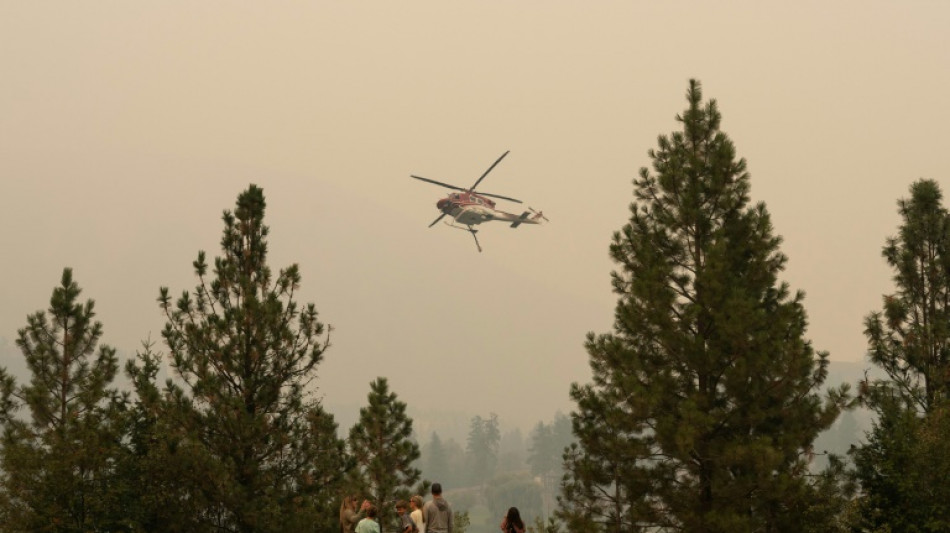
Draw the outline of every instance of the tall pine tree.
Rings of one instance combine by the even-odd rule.
[[[421,448],[422,464],[422,473],[425,479],[440,483],[446,487],[459,487],[465,485],[467,474],[464,468],[458,467],[465,464],[465,453],[461,446],[453,439],[442,440],[437,433],[433,432],[429,442]]]
[[[430,479],[443,483],[447,481],[446,477],[449,471],[446,450],[441,439],[436,432],[432,432],[430,442],[424,449],[425,458],[426,456],[424,471],[426,476]]]
[[[274,531],[301,531],[320,521],[343,470],[338,439],[332,433],[336,424],[307,391],[330,340],[313,304],[300,309],[294,299],[301,280],[297,265],[289,266],[274,276],[267,262],[268,227],[264,225],[265,199],[261,189],[253,185],[239,195],[235,212],[223,212],[222,256],[215,259],[211,276],[203,251],[193,264],[199,283],[190,295],[186,290],[175,304],[163,286],[159,300],[168,320],[163,332],[181,388],[170,385],[167,394],[170,411],[184,434],[183,443],[198,447],[193,453],[203,456],[203,469],[195,480],[201,493],[213,505],[202,513],[204,521],[221,530],[245,532]]]
[[[54,289],[47,312],[40,311],[28,317],[28,325],[20,331],[16,342],[25,357],[31,376],[30,384],[19,385],[0,368],[0,423],[3,427],[0,479],[3,489],[0,513],[4,531],[97,531],[114,529],[120,517],[115,507],[115,494],[111,487],[121,434],[120,420],[123,400],[111,386],[117,371],[117,359],[113,347],[98,344],[102,333],[102,324],[94,319],[94,301],[79,301],[81,289],[73,279],[72,270],[66,267],[62,274],[60,286]],[[28,421],[20,418],[17,413],[23,406],[29,411]]]
[[[488,418],[483,418],[479,415],[472,418],[466,446],[467,460],[470,482],[476,485],[485,485],[494,475],[497,463],[499,445],[501,437],[498,418],[495,413],[491,413]]]
[[[902,221],[898,236],[888,239],[881,254],[894,270],[894,280],[897,292],[883,297],[883,311],[870,313],[864,322],[871,361],[888,373],[888,379],[870,385],[889,389],[913,409],[925,413],[946,400],[950,391],[950,215],[942,203],[942,193],[937,182],[930,180],[920,180],[911,186],[911,198],[898,201],[898,209]]]
[[[613,238],[609,253],[618,266],[611,278],[618,299],[613,333],[587,337],[594,383],[572,386],[571,395],[578,407],[572,418],[579,445],[568,452],[561,516],[586,531],[628,532],[644,530],[705,532],[830,530],[816,511],[820,492],[808,479],[810,446],[819,432],[830,426],[846,402],[846,388],[835,390],[823,402],[818,392],[827,375],[827,353],[816,352],[804,337],[807,323],[802,293],[790,294],[787,284],[777,279],[786,262],[764,204],[749,205],[749,176],[731,141],[720,129],[721,116],[716,101],[703,101],[699,82],[691,80],[687,94],[688,108],[677,120],[683,129],[658,139],[658,149],[649,151],[654,169],[642,169],[635,186],[630,222]]]
[[[420,471],[411,465],[420,457],[419,446],[412,439],[412,420],[406,415],[406,404],[398,400],[396,394],[390,391],[387,379],[380,377],[371,383],[367,406],[360,409],[359,421],[351,428],[348,441],[351,452],[358,466],[362,484],[379,510],[378,521],[383,533],[396,530],[396,517],[393,507],[396,499],[409,499],[414,484],[420,480]]]
[[[886,372],[888,378],[862,383],[862,399],[878,416],[865,445],[854,450],[855,474],[863,492],[858,499],[857,527],[870,529],[885,528],[895,531],[939,531],[950,527],[950,506],[946,505],[947,491],[940,475],[950,470],[950,460],[945,453],[934,453],[942,448],[937,436],[950,432],[950,319],[950,214],[942,204],[942,193],[936,181],[921,180],[911,184],[910,197],[897,202],[901,223],[897,237],[888,238],[881,254],[894,270],[895,293],[883,296],[883,311],[871,312],[864,321],[870,360]]]
[[[542,485],[543,505],[545,516],[550,516],[557,490],[564,473],[563,453],[575,440],[572,430],[570,418],[559,411],[551,424],[538,422],[530,436],[530,447],[527,460],[531,474],[540,479]]]

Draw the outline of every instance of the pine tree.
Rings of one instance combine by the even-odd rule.
[[[473,484],[481,485],[486,483],[493,477],[497,463],[498,451],[501,438],[498,419],[496,413],[491,413],[487,419],[477,416],[473,417],[470,424],[470,429],[467,440],[466,450],[469,469],[470,479]]]
[[[118,507],[130,531],[201,532],[211,531],[210,525],[202,519],[202,514],[214,505],[200,489],[205,472],[206,454],[177,423],[179,416],[171,413],[174,406],[164,395],[157,382],[157,376],[162,367],[162,355],[154,351],[154,343],[148,339],[142,343],[142,349],[126,365],[126,373],[132,385],[132,398],[123,420],[124,447],[117,463],[116,489],[119,494]]]
[[[13,378],[0,368],[0,423],[3,427],[0,479],[4,493],[0,512],[4,531],[88,531],[115,528],[114,493],[111,487],[121,432],[119,422],[124,401],[111,385],[117,371],[117,359],[113,347],[98,344],[102,333],[102,324],[94,319],[94,302],[88,299],[84,304],[79,301],[81,289],[73,279],[71,268],[63,271],[60,286],[54,289],[47,312],[40,311],[28,317],[28,325],[19,331],[16,343],[24,355],[32,377],[28,385],[18,386]],[[29,420],[20,419],[17,412],[24,407],[29,411]]]
[[[429,442],[421,450],[424,467],[422,472],[425,479],[439,482],[446,487],[457,487],[464,486],[467,482],[466,478],[468,473],[462,467],[465,463],[465,453],[461,446],[453,439],[442,440],[437,433],[433,432]],[[420,495],[426,492],[421,490]]]
[[[888,374],[889,380],[870,385],[892,389],[909,407],[924,413],[948,399],[950,391],[950,215],[942,205],[942,193],[937,182],[930,180],[921,180],[911,185],[911,197],[897,202],[902,222],[898,236],[888,239],[882,254],[889,265],[895,270],[894,281],[897,287],[897,293],[884,296],[883,311],[872,313],[864,320],[870,359]]]
[[[253,185],[239,195],[235,212],[223,212],[222,256],[215,259],[211,279],[203,251],[193,264],[199,282],[191,295],[186,290],[174,305],[164,286],[158,299],[168,321],[162,333],[172,359],[172,365],[183,386],[169,384],[165,393],[169,411],[183,435],[180,443],[191,447],[190,453],[202,459],[202,469],[194,473],[196,488],[212,505],[200,515],[205,522],[221,530],[246,532],[304,530],[318,520],[318,502],[326,502],[333,496],[343,468],[338,440],[329,433],[336,425],[307,391],[330,340],[313,304],[299,310],[294,297],[301,279],[297,265],[290,265],[274,277],[267,263],[268,227],[264,225],[265,199],[261,189]]]
[[[546,516],[550,516],[549,512],[553,507],[558,485],[564,474],[563,465],[563,454],[574,441],[570,418],[559,411],[550,425],[540,421],[535,427],[530,438],[531,443],[527,461],[530,467],[531,474],[540,478],[543,489],[543,507]]]
[[[941,449],[937,435],[946,435],[950,426],[948,395],[950,391],[950,214],[942,204],[942,194],[938,184],[931,180],[919,180],[910,187],[911,197],[897,202],[902,222],[897,236],[887,240],[882,253],[886,261],[894,270],[895,293],[883,297],[883,311],[870,313],[864,322],[870,360],[886,372],[888,378],[862,383],[862,399],[878,416],[873,428],[867,435],[867,443],[854,450],[855,475],[863,491],[858,501],[857,526],[871,529],[888,527],[894,531],[936,531],[945,529],[950,522],[944,478],[938,476],[950,470],[950,456],[933,451]]]
[[[359,421],[350,430],[348,445],[358,466],[363,484],[378,507],[378,519],[382,532],[395,530],[396,518],[393,505],[397,499],[409,500],[413,485],[419,481],[421,472],[411,465],[420,457],[418,445],[412,440],[412,420],[406,415],[406,404],[398,400],[395,392],[390,392],[387,378],[379,377],[371,383],[367,406],[360,409]]]
[[[530,438],[531,443],[527,460],[532,474],[541,477],[545,485],[553,483],[560,479],[563,472],[562,455],[574,440],[570,418],[558,411],[552,423],[539,422],[532,431]]]
[[[587,337],[594,383],[572,386],[571,395],[578,407],[572,419],[579,446],[568,451],[561,517],[586,531],[790,531],[831,530],[814,512],[820,492],[807,477],[810,447],[818,433],[830,426],[846,402],[846,387],[831,392],[824,403],[818,393],[827,375],[827,353],[815,352],[804,336],[807,325],[802,292],[790,296],[787,284],[777,279],[785,263],[764,204],[749,205],[749,177],[744,160],[737,160],[733,144],[720,129],[721,116],[715,101],[703,102],[700,84],[692,79],[687,93],[688,109],[677,119],[683,130],[658,138],[658,149],[649,151],[654,170],[642,169],[635,185],[630,221],[613,239],[609,252],[619,268],[612,275],[613,290],[619,295],[613,333]]]
[[[505,432],[502,436],[499,445],[499,453],[496,468],[498,471],[510,472],[521,470],[527,465],[526,445],[520,428],[515,428]]]
[[[553,428],[540,420],[530,434],[531,444],[527,461],[530,467],[531,474],[542,478],[546,477],[558,467],[559,459],[559,454],[552,450],[553,439],[552,438]]]
[[[854,500],[855,511],[851,519],[853,531],[885,531],[932,532],[950,530],[950,471],[950,405],[935,406],[927,416],[922,416],[899,400],[897,396],[879,396],[873,407],[877,416],[871,429],[865,436],[866,443],[852,450],[855,478],[860,484],[860,495]]]
[[[449,471],[448,460],[447,462],[446,451],[441,439],[436,432],[433,432],[429,443],[425,448],[426,464],[424,472],[429,479],[436,480],[443,483],[447,481],[446,477]]]

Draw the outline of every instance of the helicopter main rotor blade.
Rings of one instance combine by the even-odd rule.
[[[504,153],[494,162],[468,190],[472,192],[485,177],[510,151],[510,150]]]
[[[441,186],[455,190],[463,191],[467,191],[467,189],[448,184],[434,180],[414,175],[411,175],[410,177],[423,181]]]
[[[428,227],[430,227],[430,228],[440,221],[445,215],[446,217],[446,213],[443,213],[433,221]]]
[[[427,178],[414,175],[411,175],[410,177],[423,181],[438,185],[455,190],[466,192],[469,192],[469,190]],[[503,199],[517,203],[522,203],[522,201],[509,197],[491,193],[478,192],[477,195]]]
[[[502,199],[517,203],[523,203],[522,201],[512,198],[500,195],[488,193],[478,192],[477,195],[481,196],[485,196],[489,197]]]

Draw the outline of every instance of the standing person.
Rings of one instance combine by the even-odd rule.
[[[357,524],[363,517],[370,504],[365,499],[357,512],[357,496],[353,495],[345,495],[340,510],[340,515],[341,533],[353,533]]]
[[[418,495],[414,495],[410,500],[410,505],[412,510],[410,514],[410,518],[414,523],[417,529],[418,533],[426,533],[426,529],[423,517],[422,509],[424,504],[422,497]]]
[[[505,533],[525,533],[525,526],[520,516],[519,510],[515,507],[510,507],[503,521],[502,521],[500,529]]]
[[[355,533],[381,533],[380,524],[376,521],[377,513],[377,508],[373,505],[369,505],[366,509],[366,517],[359,521],[355,529]]]
[[[453,513],[448,503],[442,496],[442,488],[440,483],[434,483],[431,488],[433,498],[423,506],[423,517],[427,533],[453,533]]]
[[[408,504],[403,500],[398,500],[395,506],[395,509],[399,518],[400,523],[398,533],[416,533],[418,530],[407,512],[408,508]]]

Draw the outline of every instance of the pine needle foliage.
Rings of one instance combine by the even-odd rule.
[[[329,433],[336,425],[307,391],[329,342],[329,332],[319,320],[314,304],[299,308],[294,298],[302,280],[297,265],[291,265],[274,276],[267,262],[269,229],[264,223],[265,201],[262,189],[252,185],[239,195],[235,211],[224,211],[221,255],[215,259],[211,273],[203,251],[192,265],[199,282],[191,293],[186,291],[173,303],[167,288],[161,288],[159,303],[168,320],[162,333],[181,387],[169,384],[168,397],[187,444],[196,446],[206,461],[199,489],[214,506],[203,513],[203,518],[218,529],[228,531],[298,531],[315,523],[318,502],[327,502],[343,466],[339,442]]]
[[[493,478],[496,469],[501,436],[498,417],[496,413],[490,413],[487,419],[477,415],[471,419],[466,444],[467,464],[469,479],[472,484],[485,485]]]
[[[898,201],[898,209],[902,222],[897,236],[888,239],[881,253],[894,272],[895,293],[883,296],[883,309],[869,314],[864,321],[870,360],[887,373],[889,380],[868,384],[873,387],[893,389],[879,393],[898,395],[912,409],[925,413],[949,399],[950,389],[950,215],[942,203],[942,191],[934,180],[921,180],[910,186],[911,197]]]
[[[946,531],[950,524],[946,475],[950,468],[950,456],[945,438],[950,432],[950,264],[950,213],[942,204],[943,196],[938,183],[932,180],[919,180],[910,186],[910,197],[897,201],[901,223],[897,236],[887,239],[881,254],[894,272],[895,292],[883,296],[883,309],[869,314],[864,321],[870,360],[888,374],[886,379],[866,380],[862,384],[862,401],[877,414],[877,419],[864,444],[851,452],[855,465],[854,477],[861,485],[861,495],[856,501],[855,530],[926,531]]]
[[[117,507],[130,531],[161,531],[171,533],[203,533],[214,530],[203,515],[214,506],[200,489],[207,475],[207,453],[179,424],[180,416],[174,409],[175,404],[164,395],[157,378],[162,366],[162,354],[155,351],[155,343],[149,340],[143,342],[134,360],[127,361],[126,372],[132,387],[132,395],[124,417],[123,449],[117,465],[116,492],[121,495]]]
[[[794,293],[777,277],[787,262],[764,204],[750,204],[750,177],[731,140],[720,130],[721,116],[715,100],[703,101],[700,83],[691,79],[687,93],[688,108],[677,119],[683,130],[659,137],[657,149],[649,151],[653,170],[643,168],[635,182],[630,221],[613,238],[609,252],[618,269],[612,273],[613,290],[618,296],[613,333],[587,336],[593,383],[572,386],[571,395],[578,408],[572,415],[578,445],[565,451],[566,475],[562,488],[560,516],[571,531],[686,531],[698,533],[746,531],[832,531],[815,510],[821,495],[808,476],[809,452],[817,434],[830,426],[847,402],[847,386],[833,390],[822,400],[820,388],[827,377],[828,353],[815,351],[804,336],[807,324],[802,292]]]
[[[103,331],[101,323],[95,320],[94,301],[79,301],[81,291],[69,267],[62,272],[61,284],[53,290],[48,311],[40,311],[28,317],[26,327],[19,330],[16,343],[24,355],[31,377],[29,384],[21,385],[0,368],[0,423],[3,427],[0,484],[3,488],[0,513],[4,531],[91,531],[115,528],[113,492],[111,488],[121,429],[119,423],[124,399],[111,386],[117,371],[117,360],[114,348],[98,344]],[[25,408],[29,415],[25,421],[18,412]]]
[[[412,421],[406,413],[406,404],[399,400],[395,392],[390,391],[387,378],[379,377],[370,384],[370,391],[367,397],[368,405],[361,408],[358,422],[350,429],[348,443],[349,449],[357,465],[358,482],[378,507],[378,520],[382,533],[397,530],[397,517],[393,506],[397,500],[408,500],[413,493],[414,485],[420,480],[421,472],[412,465],[420,458],[419,446],[413,439]]]

